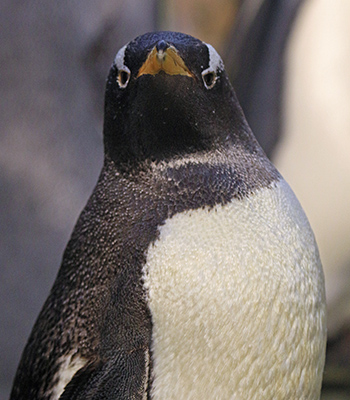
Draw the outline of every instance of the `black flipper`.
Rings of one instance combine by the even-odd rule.
[[[59,400],[90,400],[129,399],[142,400],[148,390],[148,383],[149,379],[148,374],[148,349],[138,349],[130,353],[120,352],[114,357],[105,362],[100,360],[88,364],[77,372],[66,387]]]

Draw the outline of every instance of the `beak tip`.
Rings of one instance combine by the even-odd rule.
[[[156,45],[157,52],[159,53],[163,53],[169,46],[169,45],[166,41],[162,40],[160,40]]]

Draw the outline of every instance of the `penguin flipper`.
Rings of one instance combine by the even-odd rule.
[[[138,349],[130,353],[119,353],[113,358],[105,362],[100,360],[89,363],[78,371],[67,385],[59,400],[77,400],[126,399],[143,400],[147,392],[148,384],[148,359],[145,355],[144,349]]]

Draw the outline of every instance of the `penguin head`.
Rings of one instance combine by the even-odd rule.
[[[148,160],[157,161],[208,150],[243,140],[249,130],[227,75],[221,58],[212,46],[186,34],[171,32],[156,32],[142,35],[127,44],[118,51],[108,77],[106,89],[104,131],[105,153],[116,162],[128,164]]]

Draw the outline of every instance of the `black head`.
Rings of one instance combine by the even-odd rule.
[[[192,153],[210,150],[216,147],[231,145],[236,142],[249,141],[251,137],[241,110],[227,76],[222,60],[213,47],[188,35],[172,32],[148,33],[138,37],[119,50],[109,73],[106,90],[104,130],[105,153],[117,163],[132,163],[147,160],[161,160]]]

